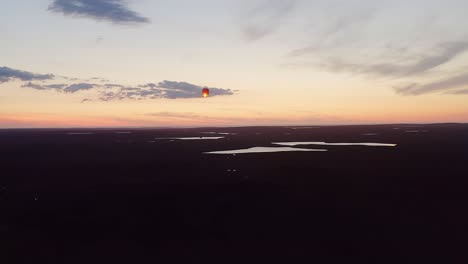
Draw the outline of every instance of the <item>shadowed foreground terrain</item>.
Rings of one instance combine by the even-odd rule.
[[[2,255],[11,258],[1,263],[117,263],[149,263],[153,260],[200,262],[207,257],[218,259],[220,263],[263,262],[276,259],[291,264],[307,257],[322,257],[325,261],[362,259],[383,263],[402,263],[424,259],[439,259],[445,263],[461,259],[466,248],[468,215],[468,125],[456,124],[418,126],[398,125],[323,127],[257,127],[235,128],[95,130],[89,129],[33,130],[0,130],[0,201],[1,209],[0,226]],[[203,152],[259,147],[280,147],[270,143],[291,141],[362,142],[395,143],[397,147],[327,146],[300,145],[296,147],[328,149],[328,152],[294,152],[227,155],[210,155]],[[160,139],[168,137],[197,137],[215,135],[201,132],[231,132],[216,140],[182,140]]]

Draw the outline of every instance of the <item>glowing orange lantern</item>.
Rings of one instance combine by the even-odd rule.
[[[205,87],[206,88],[203,88],[202,92],[202,96],[206,98],[207,97],[209,96],[209,89]]]

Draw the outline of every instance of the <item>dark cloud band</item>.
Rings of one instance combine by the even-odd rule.
[[[150,22],[148,18],[142,16],[136,12],[129,9],[124,0],[54,0],[52,4],[48,7],[50,11],[72,16],[82,17],[86,17],[97,20],[104,20],[119,24],[138,24]]]
[[[55,84],[43,85],[35,84],[31,82],[27,82],[29,83],[23,85],[22,87],[35,89],[38,90],[53,90],[61,92],[70,93],[74,93],[83,90],[88,90],[98,86],[99,85],[87,83],[80,83],[68,85],[64,84]]]
[[[203,87],[185,82],[170,81],[166,80],[158,83],[149,83],[132,87],[125,85],[110,83],[101,83],[105,79],[95,77],[87,80],[81,80],[74,78],[55,76],[51,74],[39,74],[13,69],[6,67],[0,67],[0,83],[16,80],[27,81],[22,87],[38,90],[53,91],[67,93],[75,93],[86,90],[96,90],[98,93],[98,99],[102,101],[110,101],[130,99],[132,100],[153,99],[159,99],[200,98]],[[210,89],[210,96],[218,96],[233,95],[234,91],[230,89],[216,88],[214,87]],[[64,83],[35,83],[32,81],[43,81],[58,78],[64,79]],[[72,81],[77,83],[65,84],[66,81]],[[84,102],[91,101],[88,97]],[[97,83],[89,80],[97,80]]]
[[[50,74],[37,74],[25,71],[18,70],[9,68],[7,67],[0,67],[0,83],[7,82],[15,79],[23,81],[44,80],[54,79],[54,75]]]
[[[96,89],[98,92],[98,100],[103,101],[133,100],[156,99],[174,99],[201,98],[201,94],[203,87],[185,82],[165,81],[156,84],[154,83],[149,83],[144,85],[140,85],[136,87],[132,87],[116,84],[81,83],[69,84],[38,84],[30,82],[26,83],[22,87],[38,90],[53,91],[67,93],[75,93],[86,90]],[[215,88],[210,88],[210,96],[218,96],[233,95],[235,92],[229,89]],[[88,98],[82,101],[85,102],[92,101],[92,99]]]

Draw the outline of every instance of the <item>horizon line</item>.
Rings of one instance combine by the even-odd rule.
[[[254,126],[250,125],[240,126],[166,126],[126,126],[122,127],[118,126],[114,127],[111,126],[107,127],[20,127],[0,128],[0,130],[50,130],[73,129],[88,129],[99,130],[122,129],[186,129],[209,128],[238,128],[261,127],[325,127],[348,126],[381,126],[404,125],[446,125],[450,124],[455,125],[468,125],[468,123],[460,122],[447,122],[425,123],[421,123],[415,122],[413,123],[369,123],[347,124],[315,124],[303,125],[305,124],[297,125],[260,125]]]

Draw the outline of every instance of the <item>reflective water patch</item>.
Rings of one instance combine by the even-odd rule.
[[[219,132],[199,132],[202,134],[211,134],[226,135],[236,135],[237,133]]]
[[[273,142],[272,144],[287,146],[309,145],[314,145],[335,146],[362,146],[381,147],[393,147],[397,146],[397,144],[377,143],[336,143],[316,142]]]
[[[182,137],[178,138],[173,137],[169,138],[156,138],[154,139],[161,140],[167,139],[172,140],[176,140],[174,139],[181,140],[215,140],[224,138],[226,137]]]
[[[299,148],[283,147],[253,147],[251,148],[234,150],[218,151],[206,152],[203,154],[239,154],[260,153],[265,153],[284,152],[325,152],[328,150],[324,149],[303,149]]]
[[[294,130],[303,129],[317,129],[321,127],[289,127]]]

